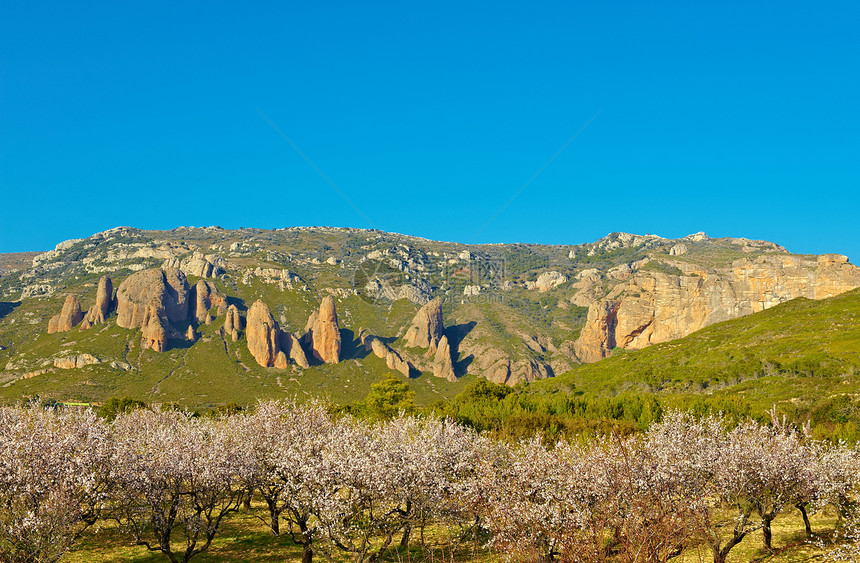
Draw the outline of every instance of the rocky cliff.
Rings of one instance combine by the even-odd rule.
[[[791,255],[767,255],[734,261],[729,268],[706,269],[678,262],[685,271],[680,275],[641,271],[631,274],[628,280],[615,286],[607,296],[589,307],[587,320],[575,345],[576,354],[582,361],[593,362],[607,356],[613,348],[636,349],[682,337],[711,324],[758,312],[794,298],[823,299],[860,286],[860,269],[849,263],[846,256],[829,254],[811,258]],[[676,255],[680,252],[673,246]]]
[[[83,239],[67,241],[3,273],[0,279],[0,365],[10,366],[0,374],[0,382],[51,368],[56,357],[89,353],[103,361],[86,367],[88,375],[111,369],[144,373],[158,380],[167,362],[176,361],[178,372],[234,370],[237,377],[295,390],[300,386],[297,367],[311,366],[309,381],[324,373],[338,386],[384,368],[413,378],[432,375],[450,381],[466,373],[510,385],[552,377],[582,362],[599,360],[617,347],[632,349],[677,338],[710,324],[755,312],[795,297],[821,298],[860,286],[856,267],[839,255],[806,256],[793,254],[772,242],[730,238],[713,239],[700,232],[680,239],[615,232],[591,243],[568,245],[499,244],[475,245],[435,241],[372,230],[297,227],[272,230],[181,227],[170,231],[150,231],[121,227]],[[360,329],[359,342],[340,341]],[[383,360],[380,364],[355,348],[363,344],[366,352]],[[166,351],[167,355],[155,359],[147,350]],[[290,377],[270,368],[290,367]],[[39,340],[46,328],[55,335]],[[80,303],[93,304],[83,315]],[[137,332],[113,330],[117,325]]]
[[[105,323],[108,315],[114,304],[113,293],[113,284],[111,279],[107,276],[103,276],[99,279],[96,295],[96,303],[90,308],[81,324],[81,329],[86,329],[92,327],[93,325]]]
[[[140,328],[142,332],[141,345],[156,351],[165,351],[168,338],[181,337],[183,333],[177,333],[173,325],[187,323],[189,315],[189,300],[190,288],[185,275],[182,271],[174,268],[166,269],[154,268],[134,273],[122,282],[117,291],[117,325],[126,328]]]
[[[341,349],[341,338],[334,300],[331,296],[326,296],[322,301],[319,311],[315,311],[308,321],[306,338],[306,342],[315,358],[322,362],[335,364],[339,362]]]
[[[47,331],[50,334],[57,332],[63,332],[71,330],[75,326],[83,319],[83,315],[80,303],[76,295],[70,294],[67,297],[60,313],[54,316],[49,320]]]

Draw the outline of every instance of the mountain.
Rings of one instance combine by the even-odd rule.
[[[166,232],[119,227],[87,238],[60,243],[54,250],[36,255],[0,255],[0,396],[10,401],[34,394],[70,401],[101,401],[112,396],[131,395],[153,402],[176,401],[193,406],[295,393],[324,394],[339,402],[359,399],[382,372],[397,371],[407,378],[423,403],[457,393],[474,376],[509,385],[546,379],[613,354],[671,341],[713,324],[761,311],[795,298],[824,299],[860,286],[860,270],[840,255],[796,255],[773,243],[739,238],[712,239],[701,233],[678,239],[615,232],[593,243],[573,245],[496,244],[474,245],[436,241],[381,231],[319,227],[272,230],[180,227]]]
[[[775,406],[791,420],[800,423],[811,421],[822,438],[841,438],[856,442],[860,437],[860,332],[860,289],[855,289],[820,301],[799,298],[747,316],[714,324],[685,337],[637,351],[621,351],[602,361],[581,365],[552,379],[529,385],[523,392],[551,399],[555,396],[601,398],[650,395],[658,397],[665,406],[687,408],[701,412],[707,409],[766,417],[765,412]]]

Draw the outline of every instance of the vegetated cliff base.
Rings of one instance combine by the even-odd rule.
[[[636,349],[682,337],[711,324],[761,311],[783,302],[800,297],[819,299],[830,297],[860,286],[860,269],[849,263],[846,256],[830,254],[813,257],[780,254],[734,261],[729,267],[706,269],[683,262],[669,263],[681,271],[679,275],[657,272],[635,272],[627,281],[617,284],[606,297],[590,305],[587,320],[576,345],[576,352],[581,361],[590,362],[606,357],[613,348]]]
[[[133,390],[144,398],[209,403],[295,391],[329,395],[343,402],[363,395],[378,376],[390,370],[403,374],[425,402],[455,394],[466,377],[481,377],[507,385],[544,379],[607,356],[616,348],[634,349],[678,338],[713,323],[759,311],[797,297],[822,298],[860,286],[860,270],[839,255],[795,256],[772,242],[728,238],[712,239],[700,233],[679,239],[614,233],[592,243],[573,245],[469,245],[435,241],[372,230],[313,228],[227,230],[215,227],[149,231],[120,227],[84,239],[67,241],[23,264],[19,259],[0,279],[0,394],[11,398],[46,392],[67,399],[95,400]],[[77,362],[63,359],[86,355],[99,361]]]

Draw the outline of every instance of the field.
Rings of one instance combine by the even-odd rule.
[[[224,521],[223,529],[208,552],[194,558],[199,563],[227,563],[300,561],[302,549],[285,536],[275,537],[263,522],[268,514],[261,503],[255,502],[250,510],[243,509],[231,515]],[[760,537],[751,537],[737,547],[730,555],[729,562],[753,562],[796,563],[819,559],[826,549],[812,545],[803,531],[803,524],[798,512],[794,511],[777,519],[774,525],[774,550],[770,551],[762,547]],[[471,538],[458,538],[460,543],[450,541],[452,530],[432,528],[425,532],[425,543],[413,542],[408,549],[399,548],[390,550],[382,560],[398,563],[405,562],[450,563],[452,562],[500,563],[506,560],[504,556],[484,546],[475,549]],[[122,561],[132,563],[153,563],[166,560],[161,554],[148,552],[143,546],[136,546],[114,525],[105,525],[97,531],[87,532],[78,545],[63,560],[72,563],[109,563]],[[810,518],[815,533],[826,543],[831,538],[838,523],[834,510],[828,509]],[[705,547],[700,550],[690,549],[675,561],[686,563],[710,560],[710,554]],[[349,562],[349,557],[338,557],[337,561]]]

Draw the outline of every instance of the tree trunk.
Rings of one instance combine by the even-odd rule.
[[[280,516],[275,502],[270,499],[265,499],[270,512],[270,527],[272,531],[275,536],[280,536],[280,528],[279,524],[280,520]]]
[[[411,531],[411,527],[408,523],[404,528],[403,534],[400,543],[400,548],[408,548],[410,537]]]
[[[800,503],[795,506],[799,509],[800,513],[801,512],[805,528],[806,533],[808,536],[812,536],[811,526],[806,508],[806,503]]]
[[[768,515],[762,517],[762,529],[763,541],[764,547],[768,550],[772,551],[772,534],[771,523],[775,515]]]
[[[312,563],[313,559],[313,551],[311,545],[307,543],[304,548],[302,555],[301,563]]]
[[[250,511],[251,507],[251,502],[253,493],[253,489],[249,488],[245,493],[243,501],[243,504],[246,511]]]
[[[715,537],[711,545],[714,563],[725,563],[729,553],[733,547],[740,543],[747,533],[745,532],[738,533],[736,530],[733,536],[721,550],[719,541]]]

